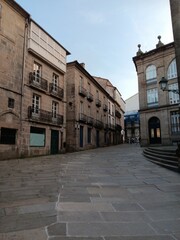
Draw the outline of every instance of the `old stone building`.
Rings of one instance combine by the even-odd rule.
[[[28,26],[28,39],[26,47],[24,78],[24,86],[23,119],[23,136],[24,136],[21,155],[32,155],[53,154],[65,151],[66,133],[66,85],[64,76],[66,71],[66,58],[68,51],[63,47],[37,24],[31,19]]]
[[[84,64],[80,64],[76,61],[67,64],[66,83],[67,81],[67,151],[75,151],[104,146],[111,144],[115,144],[115,133],[118,125],[120,129],[120,122],[118,122],[116,126],[115,105],[115,101],[110,95],[86,70]],[[119,114],[119,118],[121,117]]]
[[[113,101],[112,103],[109,99],[108,102],[108,118],[110,123],[112,116],[113,112],[114,112],[115,122],[115,131],[111,134],[113,138],[113,143],[116,144],[122,143],[122,138],[123,138],[122,134],[122,130],[124,130],[124,118],[125,106],[125,102],[122,97],[118,89],[107,79],[100,77],[94,77],[98,83],[102,86],[113,99]],[[114,108],[115,112],[113,111],[110,110]]]
[[[22,128],[22,118],[23,92],[23,73],[25,54],[24,56],[24,51],[26,43],[26,33],[27,23],[29,20],[29,14],[24,10],[14,1],[10,0],[4,1],[5,0],[0,0],[0,66],[0,97],[1,101],[0,108],[0,158],[7,158],[18,157],[21,146]]]
[[[179,126],[179,95],[177,92],[178,88],[177,77],[176,61],[175,54],[174,43],[170,43],[165,45],[161,42],[161,39],[159,35],[159,41],[156,46],[156,48],[148,52],[144,53],[141,50],[139,44],[139,49],[136,56],[133,59],[137,71],[138,79],[139,92],[140,116],[140,122],[141,142],[142,146],[153,144],[160,144],[167,145],[175,143],[179,140],[180,127]],[[168,80],[168,86],[167,91],[162,91],[159,83],[162,79],[164,78]]]
[[[11,0],[6,1],[0,0],[1,7],[0,10],[1,17],[0,32],[0,49],[1,53],[0,74],[0,91],[2,102],[0,109],[0,158],[7,158],[28,156],[57,153],[65,151],[66,133],[66,87],[64,75],[66,71],[66,57],[69,52],[63,47],[36,23],[30,18],[29,14],[20,7],[16,2]]]

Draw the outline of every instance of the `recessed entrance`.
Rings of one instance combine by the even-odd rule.
[[[149,136],[150,144],[160,144],[161,142],[161,134],[160,121],[157,117],[153,117],[149,119],[148,128],[149,126]]]

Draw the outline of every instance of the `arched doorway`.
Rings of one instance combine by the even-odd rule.
[[[149,132],[149,136],[150,144],[160,144],[161,142],[161,135],[160,120],[156,117],[152,117],[151,119],[150,117],[148,124]]]

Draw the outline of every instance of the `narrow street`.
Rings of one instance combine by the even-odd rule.
[[[73,153],[33,158],[0,161],[0,240],[102,240],[180,240],[180,174],[158,166],[148,161],[142,154],[142,148],[135,144],[125,144],[121,145]]]

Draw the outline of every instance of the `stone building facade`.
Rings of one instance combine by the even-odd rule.
[[[24,157],[29,156],[59,153],[65,151],[66,133],[66,85],[64,76],[66,71],[66,56],[70,53],[63,47],[36,23],[30,18],[29,14],[20,7],[16,2],[11,0],[6,1],[0,0],[1,8],[0,48],[1,54],[0,75],[0,93],[3,100],[0,109],[0,158]]]
[[[120,139],[116,138],[116,133],[120,134],[121,127],[120,122],[116,123],[115,108],[115,101],[110,95],[86,70],[84,64],[80,64],[76,61],[67,64],[66,83],[67,81],[67,151],[75,151],[105,146],[112,144],[120,143]],[[118,118],[121,119],[120,111],[119,113]]]
[[[139,109],[140,117],[140,122],[141,142],[142,146],[154,144],[170,145],[179,141],[180,128],[179,121],[179,94],[175,93],[171,91],[162,91],[159,83],[163,76],[168,80],[168,90],[178,90],[177,75],[175,52],[174,43],[170,43],[165,45],[161,42],[160,36],[159,41],[156,46],[156,48],[148,52],[144,53],[141,50],[139,44],[139,49],[136,56],[133,59],[137,72],[138,77],[139,97],[140,111]]]
[[[61,153],[67,151],[73,151],[86,149],[120,143],[121,142],[120,133],[122,126],[123,111],[121,105],[118,101],[118,92],[116,88],[114,97],[110,94],[87,72],[83,66],[76,61],[67,65],[66,59],[69,52],[40,26],[36,23],[24,9],[13,0],[0,0],[0,53],[1,57],[0,66],[0,94],[1,98],[0,111],[0,159],[5,159]]]
[[[0,0],[0,54],[1,58],[0,63],[0,96],[1,100],[0,109],[0,158],[11,158],[18,157],[21,146],[22,140],[22,136],[21,132],[22,128],[22,117],[23,93],[23,79],[24,57],[24,52],[26,41],[26,31],[27,23],[29,20],[29,14],[13,1],[9,0],[5,1],[4,0]]]

